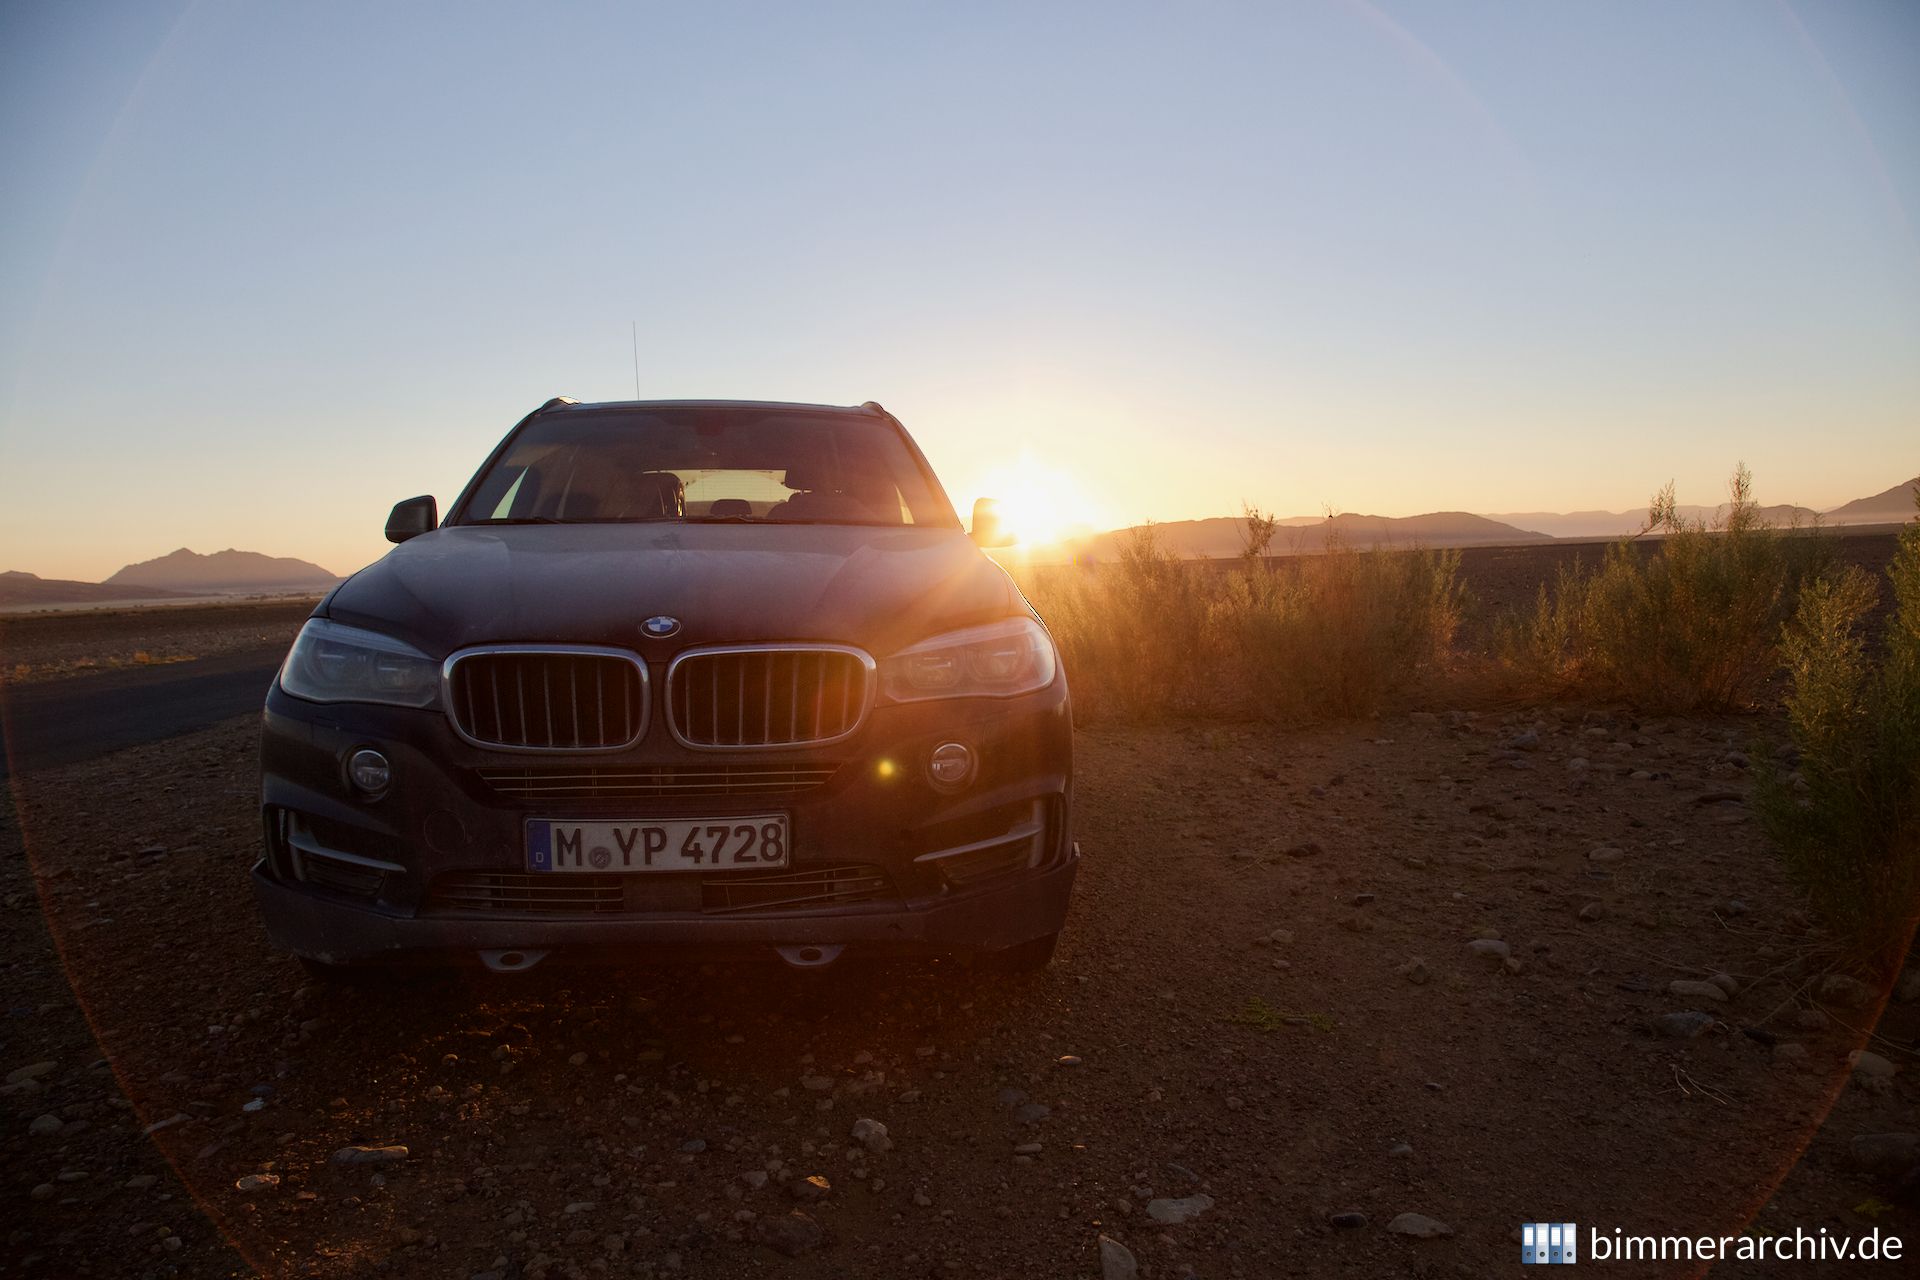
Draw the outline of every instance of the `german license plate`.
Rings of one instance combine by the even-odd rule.
[[[618,821],[529,819],[526,826],[526,864],[530,872],[583,873],[673,872],[779,868],[789,865],[788,818],[784,813],[722,818]]]

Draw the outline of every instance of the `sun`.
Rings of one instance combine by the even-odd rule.
[[[1038,459],[1029,451],[1023,451],[1016,463],[989,473],[982,486],[981,495],[997,499],[1004,528],[1020,547],[1030,548],[1053,545],[1098,526],[1098,512],[1082,487],[1071,475]]]

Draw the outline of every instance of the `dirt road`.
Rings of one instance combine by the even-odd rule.
[[[1128,1249],[1143,1276],[1482,1275],[1515,1263],[1520,1222],[1551,1218],[1642,1232],[1920,1231],[1914,1205],[1847,1156],[1854,1135],[1914,1130],[1917,1005],[1890,1005],[1872,1049],[1900,1070],[1887,1081],[1847,1073],[1876,1011],[1809,1000],[1793,961],[1814,939],[1739,800],[1760,724],[1543,717],[1413,717],[1305,734],[1243,728],[1083,733],[1079,746],[1082,883],[1056,966],[1029,981],[993,980],[952,966],[572,971],[320,989],[265,945],[244,885],[257,837],[250,721],[19,778],[5,836],[4,1194],[10,1223],[0,1274],[536,1276],[1095,1276],[1102,1234]],[[1668,985],[1725,976],[1731,1000]],[[1451,1234],[1410,1236],[1410,1213]]]
[[[164,740],[258,710],[286,652],[285,645],[268,645],[200,659],[0,687],[0,721],[7,749],[0,757],[0,775],[85,761],[130,746]]]

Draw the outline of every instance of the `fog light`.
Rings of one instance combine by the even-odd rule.
[[[947,742],[934,747],[929,760],[929,774],[936,784],[945,787],[955,787],[965,784],[971,777],[974,770],[973,752],[966,746],[957,742]]]
[[[389,762],[383,754],[373,749],[360,749],[352,755],[348,763],[348,776],[353,785],[362,792],[369,795],[378,795],[386,790],[391,780],[391,771]]]

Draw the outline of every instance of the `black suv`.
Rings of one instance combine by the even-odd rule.
[[[439,523],[432,497],[399,503],[386,528],[397,549],[334,589],[304,626],[267,697],[261,763],[265,853],[252,879],[272,939],[324,974],[405,958],[469,956],[496,970],[527,969],[549,955],[702,958],[776,953],[795,966],[829,965],[845,951],[877,955],[972,954],[1013,969],[1045,965],[1064,917],[1078,856],[1071,838],[1071,724],[1067,687],[1049,634],[1005,572],[977,547],[998,541],[991,504],[977,505],[971,542],[920,451],[883,408],[728,402],[577,403],[557,398],[519,422]]]

